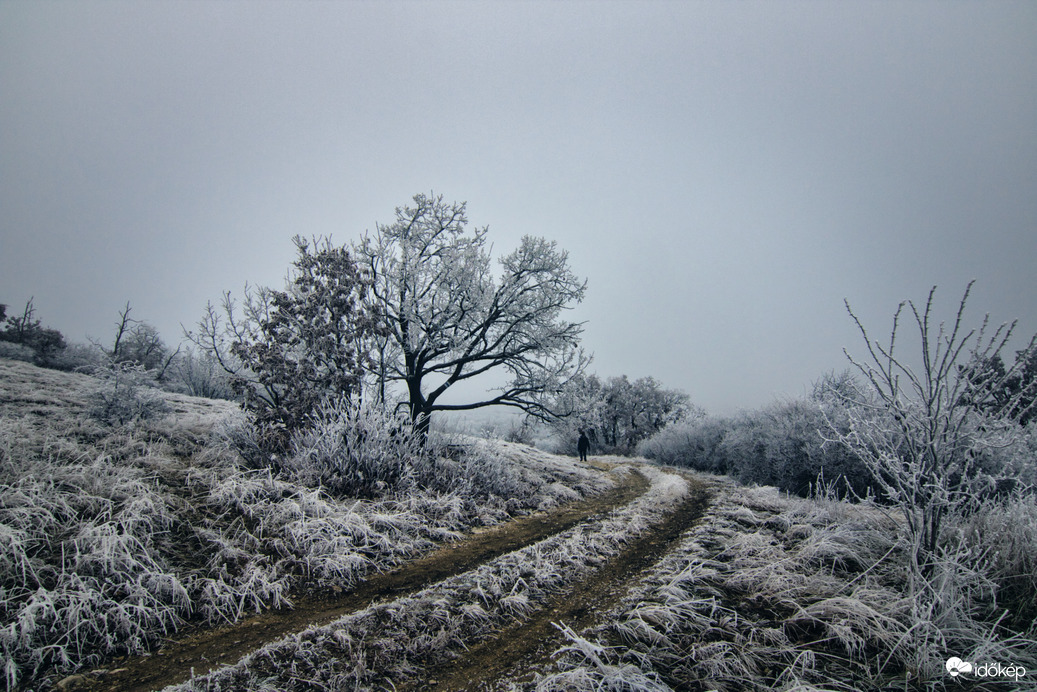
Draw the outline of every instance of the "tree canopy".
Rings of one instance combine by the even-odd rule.
[[[668,424],[678,421],[689,415],[696,416],[702,413],[691,405],[688,395],[678,390],[666,389],[653,377],[643,377],[632,381],[625,375],[611,377],[603,381],[591,373],[574,378],[556,397],[555,408],[572,412],[566,418],[555,421],[553,427],[557,435],[564,439],[575,439],[579,431],[585,431],[598,450],[631,451],[643,440],[659,431]]]
[[[371,279],[346,248],[336,247],[327,239],[311,243],[297,236],[293,239],[299,252],[285,292],[264,288],[247,292],[240,314],[227,292],[224,297],[223,315],[210,304],[197,332],[188,337],[230,373],[232,386],[254,418],[263,448],[277,451],[287,447],[291,434],[309,424],[316,408],[326,399],[349,400],[359,391],[365,373],[371,364],[372,337],[379,329],[376,313],[367,298]]]
[[[500,259],[498,272],[493,271],[486,228],[467,228],[466,203],[446,203],[441,196],[418,194],[410,206],[396,208],[394,223],[379,226],[356,246],[356,254],[372,278],[372,293],[387,332],[378,345],[376,376],[380,395],[385,399],[386,386],[396,381],[404,385],[411,419],[420,430],[426,430],[432,412],[467,410],[493,405],[512,406],[536,417],[551,416],[551,395],[584,369],[587,361],[578,345],[583,325],[563,318],[563,312],[583,300],[586,284],[570,270],[567,254],[551,241],[526,235],[516,250]],[[466,403],[445,403],[442,396],[454,385],[492,371],[507,372],[509,383],[481,397]]]

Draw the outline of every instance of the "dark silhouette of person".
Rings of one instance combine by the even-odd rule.
[[[586,461],[590,443],[589,439],[584,431],[580,429],[580,435],[577,446],[579,455],[581,461]]]

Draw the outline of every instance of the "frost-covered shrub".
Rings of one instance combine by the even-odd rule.
[[[860,331],[868,357],[860,361],[848,356],[870,387],[870,402],[850,409],[843,428],[835,427],[826,433],[868,468],[884,495],[902,512],[912,542],[919,578],[927,579],[930,561],[939,557],[944,548],[942,525],[946,518],[972,509],[978,499],[995,494],[999,480],[1010,480],[1003,467],[1005,456],[997,451],[1020,443],[1024,431],[1012,417],[1027,394],[1024,389],[1011,393],[1010,380],[1017,372],[985,367],[1000,356],[1016,325],[1005,323],[988,335],[986,317],[977,330],[964,326],[964,314],[972,283],[965,289],[952,326],[935,322],[933,286],[923,307],[906,300],[896,310],[888,346],[873,339],[846,303],[850,315]],[[899,319],[908,312],[913,319],[917,332],[919,368],[894,349],[902,335]],[[1028,348],[1035,348],[1036,335]]]
[[[801,496],[808,496],[818,481],[834,484],[837,492],[845,492],[849,487],[861,495],[866,491],[869,476],[860,461],[839,445],[826,444],[821,432],[826,427],[826,410],[834,407],[827,402],[808,399],[778,402],[753,412],[744,414],[735,423],[721,444],[721,453],[728,461],[730,472],[743,482],[774,486]],[[834,419],[839,413],[831,413],[827,417]]]
[[[94,418],[109,425],[119,425],[130,422],[143,420],[164,414],[168,411],[168,406],[160,391],[154,388],[154,383],[149,374],[140,366],[118,363],[109,363],[95,373],[101,384],[90,396],[89,414]]]
[[[441,436],[431,441],[433,454],[421,460],[417,468],[420,482],[426,487],[443,492],[454,492],[469,497],[496,497],[506,499],[525,500],[536,491],[529,483],[523,481],[516,472],[514,464],[505,459],[498,444],[483,440],[458,436]]]
[[[50,367],[68,372],[93,373],[104,365],[104,354],[98,347],[88,344],[71,343],[52,357]]]
[[[319,405],[310,426],[293,437],[292,450],[279,464],[282,469],[306,485],[321,485],[334,494],[369,497],[383,494],[388,491],[402,491],[412,486],[414,481],[413,463],[424,453],[419,442],[413,435],[408,421],[384,412],[374,407],[346,401],[340,401]]]
[[[727,459],[719,449],[724,437],[732,427],[732,421],[726,418],[710,416],[706,418],[682,420],[667,426],[651,437],[641,442],[637,450],[640,455],[663,464],[693,468],[698,470],[719,473],[726,473],[728,469]]]
[[[1026,362],[1020,359],[1013,368],[993,367],[1012,336],[1016,323],[1002,325],[990,333],[986,317],[978,328],[966,327],[964,315],[972,283],[968,284],[952,322],[936,322],[933,286],[924,305],[905,300],[897,309],[888,341],[873,338],[847,304],[848,312],[862,335],[866,357],[859,359],[848,356],[870,389],[870,401],[849,410],[844,427],[833,426],[830,435],[868,468],[885,501],[894,506],[901,520],[897,530],[906,547],[904,590],[911,604],[905,648],[912,652],[915,668],[940,670],[932,661],[947,650],[967,652],[977,657],[1015,638],[999,631],[1002,617],[995,606],[998,560],[989,560],[977,538],[992,538],[990,530],[962,531],[977,516],[1000,513],[993,503],[1013,487],[1020,488],[1020,479],[1011,475],[1012,448],[1026,443],[1026,430],[1017,423],[1027,409],[1030,391],[1013,387],[1012,382]],[[901,316],[913,323],[912,346],[918,349],[909,359],[896,348],[904,339]],[[1010,532],[1027,544],[1030,518],[1025,516],[1022,527]],[[1017,547],[1005,546],[1008,555],[1016,554]],[[1037,336],[1025,350],[1037,348]],[[1031,654],[1027,666],[1037,662]]]
[[[219,399],[235,399],[230,376],[211,355],[198,354],[189,349],[175,357],[166,372],[163,385],[166,389],[194,396]]]
[[[23,344],[0,340],[0,358],[5,358],[13,360],[18,360],[26,362],[33,362],[35,357],[35,352],[29,347]]]
[[[661,463],[688,467],[707,472],[728,474],[747,484],[771,485],[802,496],[810,495],[820,481],[834,488],[835,492],[843,495],[849,490],[861,495],[867,492],[869,476],[863,464],[847,450],[839,445],[826,443],[820,431],[845,417],[843,403],[814,396],[806,399],[780,402],[730,418],[712,417],[674,423],[642,443],[637,450],[640,454]]]
[[[225,416],[212,427],[211,434],[218,447],[228,450],[235,462],[248,468],[255,469],[270,468],[272,455],[263,449],[260,443],[259,432],[252,424],[247,413],[239,409],[232,414]]]
[[[45,367],[51,367],[54,357],[66,347],[64,336],[57,330],[44,327],[36,316],[33,300],[31,297],[21,313],[6,316],[6,305],[0,305],[0,324],[4,324],[0,334],[0,341],[23,345],[32,350],[34,364]]]

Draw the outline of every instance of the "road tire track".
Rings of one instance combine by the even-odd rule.
[[[311,626],[319,626],[383,600],[391,600],[464,572],[504,554],[517,550],[632,502],[650,485],[641,473],[621,474],[615,487],[591,497],[484,529],[391,571],[374,575],[347,592],[337,593],[329,590],[320,595],[297,594],[293,596],[294,608],[267,611],[229,625],[198,630],[171,641],[154,654],[117,659],[106,670],[72,676],[65,690],[111,690],[145,692],[185,681],[194,674],[202,674],[238,660],[267,643]]]
[[[629,586],[666,554],[678,545],[683,534],[700,520],[709,504],[711,491],[704,483],[693,481],[691,493],[664,521],[652,527],[615,557],[562,593],[553,597],[546,607],[522,621],[505,628],[496,637],[480,642],[452,661],[428,668],[420,680],[397,688],[401,690],[494,690],[498,681],[521,682],[531,680],[536,670],[549,663],[551,654],[564,643],[564,637],[554,623],[565,624],[577,632],[598,623],[601,616],[619,605]]]

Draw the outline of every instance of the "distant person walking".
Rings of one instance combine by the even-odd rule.
[[[590,445],[589,439],[584,431],[580,429],[580,436],[577,444],[579,456],[581,461],[587,461],[587,455]]]

